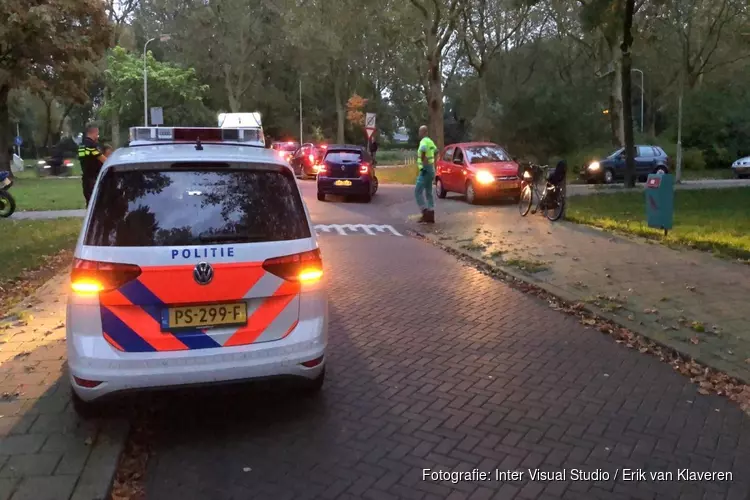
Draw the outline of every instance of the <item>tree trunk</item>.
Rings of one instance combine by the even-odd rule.
[[[6,84],[0,87],[0,171],[11,171],[10,166],[11,158],[10,151],[11,145],[9,141],[11,134],[9,115],[8,101],[10,89]]]
[[[439,54],[436,54],[437,49],[435,49],[428,58],[428,125],[429,135],[437,145],[438,149],[442,149],[444,145],[443,95],[442,88],[442,77],[440,69],[440,63]]]
[[[614,71],[611,77],[610,102],[610,121],[612,133],[612,139],[614,147],[622,147],[624,143],[623,100],[622,89],[623,79],[622,54],[619,47],[615,44],[612,50],[612,59],[614,66]]]
[[[343,91],[341,81],[337,73],[334,79],[334,95],[336,107],[337,121],[337,142],[342,145],[345,141],[345,119],[346,115],[345,108],[343,101]]]
[[[52,130],[52,109],[53,98],[44,98],[43,101],[45,105],[45,110],[46,114],[45,119],[45,133],[44,146],[48,155],[49,153],[51,140]]]
[[[621,70],[622,84],[622,102],[627,103],[623,110],[623,118],[625,142],[626,159],[625,186],[630,188],[635,187],[636,176],[635,165],[635,157],[636,155],[634,141],[632,113],[632,107],[631,54],[630,50],[633,42],[632,33],[632,24],[634,13],[634,4],[635,0],[625,0],[625,7],[623,41],[621,45],[622,57],[622,66]]]
[[[118,109],[113,112],[111,123],[111,129],[112,134],[111,141],[112,146],[116,148],[121,145],[120,128],[120,110]]]
[[[485,72],[482,68],[477,71],[477,82],[479,98],[479,103],[477,111],[472,124],[474,140],[485,141],[489,141],[492,130],[492,124],[488,115],[489,99]]]

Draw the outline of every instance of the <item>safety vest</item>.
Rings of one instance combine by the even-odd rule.
[[[98,148],[95,142],[87,138],[86,137],[78,149],[78,156],[84,176],[95,176],[97,175],[102,164],[101,152]]]
[[[420,170],[423,168],[422,159],[422,154],[424,151],[426,160],[428,164],[434,167],[435,161],[435,155],[437,151],[437,147],[433,141],[428,137],[424,137],[420,142],[417,154],[417,163]]]

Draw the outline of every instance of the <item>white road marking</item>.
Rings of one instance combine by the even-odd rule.
[[[319,234],[322,232],[328,233],[335,230],[340,235],[348,235],[347,230],[352,233],[358,233],[360,230],[367,235],[376,235],[376,233],[385,233],[388,231],[396,236],[404,236],[391,225],[365,224],[331,224],[329,225],[319,224],[314,226],[315,231]]]

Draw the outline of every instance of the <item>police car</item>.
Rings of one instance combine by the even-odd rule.
[[[172,128],[132,128],[130,146],[116,151],[106,162],[98,178],[91,203],[75,251],[67,313],[68,362],[74,407],[83,415],[97,408],[100,398],[124,391],[282,376],[296,377],[308,390],[319,391],[324,381],[328,317],[327,297],[321,255],[314,230],[291,167],[264,146],[261,132],[246,129]]]

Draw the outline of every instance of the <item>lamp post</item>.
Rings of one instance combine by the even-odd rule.
[[[143,55],[143,64],[144,86],[144,126],[148,127],[148,93],[147,80],[148,76],[147,71],[147,47],[149,43],[157,39],[161,42],[166,42],[172,37],[168,34],[163,34],[159,36],[150,39],[144,44]]]
[[[633,68],[631,71],[640,73],[641,79],[641,83],[640,88],[641,92],[640,107],[640,130],[642,134],[644,130],[644,74],[642,70]]]

